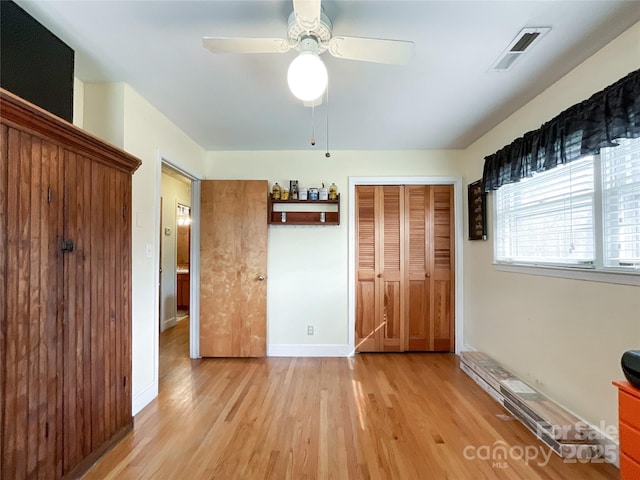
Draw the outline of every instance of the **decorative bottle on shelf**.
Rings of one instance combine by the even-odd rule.
[[[329,186],[328,193],[328,199],[331,200],[335,200],[338,198],[337,187],[334,182]]]
[[[275,200],[279,200],[281,195],[281,189],[278,183],[277,182],[273,185],[272,190],[272,198]]]
[[[319,190],[319,200],[328,200],[328,190],[325,186],[323,182],[322,184],[322,186]]]

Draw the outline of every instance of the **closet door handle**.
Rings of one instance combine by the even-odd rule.
[[[257,280],[260,281],[264,281],[265,279],[264,275],[260,275],[262,274],[258,275]]]
[[[430,273],[426,273],[425,276],[426,278],[430,278]]]

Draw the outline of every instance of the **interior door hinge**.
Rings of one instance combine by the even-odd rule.
[[[123,376],[123,388],[126,388],[126,376]]]
[[[127,209],[126,205],[123,205],[122,208],[122,214],[124,219],[126,219],[126,213]]]
[[[48,203],[51,203],[52,201],[52,193],[50,185],[48,188],[48,192],[47,196],[48,200]]]
[[[47,421],[45,424],[45,438],[48,438],[49,436],[49,424]]]

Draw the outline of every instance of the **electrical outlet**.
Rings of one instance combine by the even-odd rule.
[[[312,325],[308,325],[307,328],[307,335],[312,336],[314,335],[314,326]]]

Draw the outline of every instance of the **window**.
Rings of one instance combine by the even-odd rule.
[[[640,273],[640,139],[620,139],[618,147],[602,148],[600,156],[589,156],[501,187],[495,194],[496,219],[495,242],[495,259],[499,263],[570,267],[587,269],[627,271]]]

